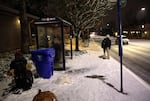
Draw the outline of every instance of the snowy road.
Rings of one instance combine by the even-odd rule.
[[[124,45],[123,48],[123,64],[125,64],[127,68],[129,68],[130,69],[144,80],[150,84],[150,60],[149,62],[150,58],[150,41],[148,40],[131,40],[130,44],[128,45]],[[114,46],[112,46],[112,50],[111,53],[113,57],[119,61],[118,50],[118,46],[116,45]]]

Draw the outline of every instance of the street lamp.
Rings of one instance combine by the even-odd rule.
[[[105,24],[107,25],[108,28],[110,24],[109,23]]]
[[[141,28],[144,29],[145,27],[145,25],[142,25]]]
[[[141,33],[143,35],[141,35],[143,39],[144,35],[144,30],[145,26],[144,23],[141,27]]]
[[[144,16],[146,15],[146,8],[145,7],[141,7],[139,12]]]
[[[136,14],[137,20],[142,21],[143,24],[146,16],[147,11],[146,7],[140,7],[138,11],[137,12],[137,16]]]
[[[141,19],[142,26],[141,27],[141,32],[142,36],[141,34],[142,38],[144,37],[144,30],[145,32],[144,28],[145,30],[145,25],[144,25],[146,22],[146,18],[145,20],[146,14],[146,8],[145,7],[141,7],[140,9]]]
[[[142,6],[141,11],[145,11],[146,9],[147,8],[143,7]]]

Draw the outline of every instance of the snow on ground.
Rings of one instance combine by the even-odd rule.
[[[104,60],[98,56],[102,55],[102,53],[97,51],[87,51],[87,53],[82,55],[74,56],[73,60],[67,58],[66,65],[69,68],[65,71],[54,71],[54,75],[49,79],[45,79],[39,78],[35,79],[34,82],[33,86],[31,90],[26,91],[19,95],[15,94],[11,94],[5,99],[2,100],[5,101],[32,101],[33,97],[37,94],[39,88],[43,91],[51,91],[55,93],[58,99],[58,101],[149,101],[150,97],[150,89],[147,88],[142,84],[132,75],[125,69],[123,70],[124,78],[124,84],[123,88],[125,94],[120,93],[120,65],[117,61],[112,58],[108,60]]]
[[[84,54],[76,55],[74,56],[72,60],[67,58],[66,63],[67,71],[54,71],[54,75],[49,79],[38,78],[34,79],[34,83],[32,89],[25,91],[21,94],[11,94],[5,97],[0,96],[0,101],[32,101],[34,96],[37,94],[39,89],[43,91],[51,91],[57,95],[58,101],[149,101],[150,97],[150,89],[149,85],[148,85],[135,75],[124,66],[123,67],[123,87],[124,93],[120,93],[120,63],[119,63],[111,57],[109,60],[100,58],[102,54],[102,50],[98,50],[101,48],[91,48],[90,46],[92,46],[99,47],[95,44],[91,43],[88,48],[87,52],[81,52]],[[2,86],[1,86],[0,90],[1,94],[6,90],[3,89],[7,87],[7,83],[11,80],[6,78],[1,81],[0,81]],[[96,51],[92,50],[96,49]]]

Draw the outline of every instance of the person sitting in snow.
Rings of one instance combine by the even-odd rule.
[[[11,61],[10,68],[10,70],[13,70],[14,72],[15,88],[20,89],[27,90],[31,88],[32,87],[33,79],[32,73],[31,71],[26,69],[27,61],[23,56],[23,54],[19,51],[18,50],[15,54],[15,59]]]

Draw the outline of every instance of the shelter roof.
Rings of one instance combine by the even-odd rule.
[[[41,20],[34,23],[37,25],[44,25],[51,24],[49,25],[54,24],[61,24],[62,23],[66,26],[71,26],[73,25],[69,22],[59,17],[49,17],[45,18],[41,18]]]

